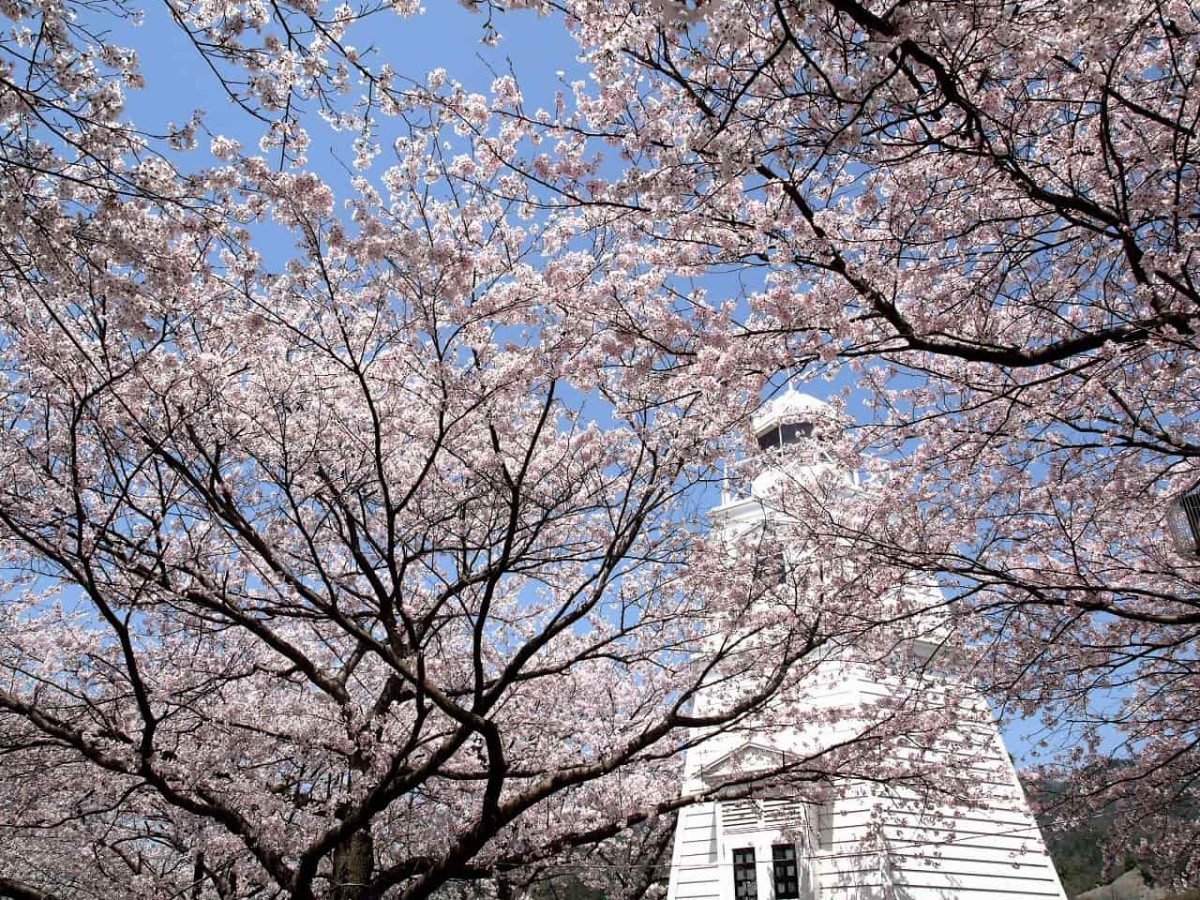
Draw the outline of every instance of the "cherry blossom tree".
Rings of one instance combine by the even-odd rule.
[[[554,152],[528,154],[524,171],[589,220],[642,245],[647,264],[672,271],[683,299],[722,309],[731,325],[686,362],[698,371],[852,374],[867,415],[829,448],[870,473],[872,487],[856,500],[821,504],[799,485],[790,501],[813,530],[806,544],[836,557],[850,547],[869,570],[906,569],[936,578],[979,654],[974,672],[1006,715],[1043,721],[1046,760],[1090,773],[1072,814],[1115,808],[1114,851],[1146,840],[1161,877],[1200,880],[1197,821],[1200,731],[1196,699],[1200,629],[1195,554],[1175,547],[1163,527],[1169,502],[1199,479],[1196,244],[1199,13],[1187,2],[860,2],[856,0],[711,0],[693,3],[560,0],[529,4],[564,15],[593,70],[593,83],[576,83],[573,111],[545,127],[559,138]],[[536,130],[536,119],[514,108],[513,120]]]
[[[250,123],[258,148],[219,134],[187,156],[217,126],[184,110],[157,133],[131,125],[122,103],[143,80],[135,49],[112,41],[109,28],[147,12],[130,4],[16,0],[0,6],[0,352],[4,369],[0,742],[5,761],[0,889],[17,896],[425,896],[454,882],[522,870],[514,885],[576,853],[628,853],[629,828],[679,807],[673,759],[714,730],[807,715],[794,692],[822,648],[854,645],[865,658],[890,659],[897,634],[935,622],[1006,714],[1045,722],[1047,759],[1088,773],[1078,809],[1117,808],[1116,844],[1152,838],[1162,875],[1198,878],[1197,827],[1170,814],[1197,804],[1196,563],[1169,544],[1162,523],[1169,499],[1196,482],[1196,10],[1185,1],[860,3],[853,0],[567,0],[514,3],[559,15],[577,37],[593,79],[566,86],[552,109],[531,109],[509,75],[479,95],[437,72],[406,81],[388,53],[355,49],[363,18],[415,12],[415,4],[166,3],[159,8]],[[755,546],[731,550],[702,527],[716,460],[739,446],[764,382],[783,371],[806,377],[854,374],[858,415],[821,424],[818,460],[862,473],[864,490],[799,478],[774,492],[796,553],[784,592],[756,577]],[[875,779],[952,778],[942,767],[888,769],[887,741],[946,726],[899,696],[852,745],[762,776],[794,784],[868,768]],[[348,137],[357,172],[347,190],[307,166],[309,134],[323,119]],[[700,684],[754,672],[747,689],[702,719],[688,705]],[[897,591],[932,578],[946,593]]]
[[[614,357],[589,347],[593,325],[575,307],[591,294],[597,256],[582,252],[531,265],[536,226],[509,225],[498,202],[460,189],[453,200],[434,199],[425,186],[428,160],[387,173],[388,200],[365,190],[353,203],[354,234],[331,210],[332,193],[312,175],[274,172],[260,160],[244,159],[204,176],[213,201],[195,212],[156,200],[99,198],[86,217],[44,217],[8,238],[22,275],[6,282],[2,539],[5,557],[0,744],[6,760],[1,886],[22,897],[175,895],[426,896],[452,879],[479,878],[605,839],[679,805],[675,758],[691,739],[742,722],[791,682],[822,638],[811,620],[779,621],[751,655],[735,641],[718,654],[702,652],[755,588],[749,569],[726,577],[727,552],[705,536],[689,493],[738,414],[687,395],[645,395],[654,373],[653,347]],[[693,716],[689,700],[707,676],[751,667],[767,676],[720,711]],[[232,224],[262,215],[294,234],[298,255],[274,272]],[[842,763],[814,759],[806,777]]]
[[[0,410],[0,894],[22,898],[182,897],[421,898],[480,881],[496,891],[575,864],[631,866],[620,892],[633,899],[651,891],[670,812],[702,798],[746,796],[761,784],[792,792],[848,774],[973,797],[933,753],[893,754],[894,743],[947,728],[956,698],[933,710],[902,688],[872,708],[807,710],[803,682],[824,655],[847,647],[881,665],[897,639],[862,607],[888,585],[883,573],[846,572],[838,602],[815,607],[806,580],[785,589],[760,577],[758,535],[735,543],[705,526],[719,460],[745,441],[764,376],[714,356],[725,311],[679,300],[671,270],[647,267],[640,235],[540,194],[518,169],[548,112],[521,123],[519,91],[504,77],[485,98],[435,75],[399,87],[384,63],[369,69],[342,34],[370,10],[302,4],[167,4],[166,11],[263,138],[254,151],[197,118],[156,132],[131,125],[122,103],[142,79],[135,50],[114,45],[107,28],[143,12],[131,6],[9,2],[0,52],[0,291]],[[683,797],[678,794],[680,752],[718,732],[852,716],[862,725],[852,739]],[[401,135],[387,164],[338,188],[304,163],[305,129],[319,112],[351,132],[360,168],[371,166],[373,116],[389,116]],[[592,167],[564,145],[553,178]],[[719,681],[729,688],[697,710],[696,691]]]

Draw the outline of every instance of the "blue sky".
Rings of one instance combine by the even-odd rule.
[[[469,11],[451,0],[433,0],[423,13],[405,18],[385,10],[348,30],[346,41],[362,51],[373,45],[376,54],[367,60],[387,60],[400,75],[423,82],[427,73],[439,67],[470,90],[486,93],[496,73],[514,72],[530,105],[550,106],[562,72],[568,80],[585,76],[585,70],[576,62],[577,47],[560,21],[525,11],[500,14],[493,19],[502,38],[495,44],[486,43],[486,16]],[[169,20],[164,6],[147,5],[142,24],[114,29],[114,40],[136,47],[146,80],[146,87],[127,96],[127,110],[134,121],[145,130],[160,132],[169,121],[184,122],[193,109],[203,109],[209,130],[241,137],[259,134],[259,124],[231,103],[179,27]],[[308,123],[315,145],[308,164],[323,174],[328,166],[341,167],[329,154],[333,151],[347,161],[354,155],[348,148],[353,135],[335,134],[313,115]]]

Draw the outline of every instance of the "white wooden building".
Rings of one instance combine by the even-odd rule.
[[[987,806],[944,804],[932,814],[913,815],[896,791],[864,781],[835,783],[819,801],[764,797],[694,804],[680,811],[671,862],[668,900],[984,900],[1065,900],[1063,890],[995,725],[982,700],[976,716],[955,735],[974,776],[988,785],[991,798]],[[845,736],[823,725],[821,734],[806,734],[795,728],[751,736],[724,734],[692,749],[685,760],[683,792],[689,795],[720,784],[728,777],[775,765],[790,749],[797,754]],[[790,390],[766,405],[754,425],[761,447],[808,440],[813,420],[832,414],[823,402]],[[769,470],[759,476],[747,497],[728,497],[714,513],[715,527],[736,530],[768,525],[773,514],[760,497],[780,475]],[[810,693],[814,703],[836,703],[849,693],[866,699],[897,687],[846,666],[834,677],[817,679]]]

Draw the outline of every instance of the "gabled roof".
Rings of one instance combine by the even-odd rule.
[[[700,772],[701,779],[710,784],[716,784],[732,776],[763,770],[778,765],[784,761],[785,755],[784,751],[766,744],[752,741],[747,741],[703,766]]]

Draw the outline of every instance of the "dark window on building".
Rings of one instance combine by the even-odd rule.
[[[759,553],[756,557],[753,576],[756,584],[764,588],[780,585],[786,583],[788,571],[785,557],[782,549],[770,549]]]
[[[760,588],[769,588],[786,583],[788,574],[787,560],[781,541],[773,529],[765,526],[759,536],[759,543],[755,553],[753,576],[755,584]]]
[[[753,848],[733,849],[733,860],[734,894],[735,900],[757,900],[757,885],[755,863],[755,857]]]
[[[811,437],[813,432],[813,422],[798,422],[796,423],[785,423],[772,428],[758,436],[759,447],[764,450],[797,443],[802,438]]]
[[[785,445],[797,443],[802,438],[807,438],[812,436],[813,430],[813,424],[810,422],[803,422],[799,423],[788,423],[780,425],[781,443]]]
[[[772,846],[774,886],[774,892],[775,900],[799,900],[799,883],[796,848],[794,844],[785,844]]]
[[[778,428],[773,428],[757,436],[758,444],[761,450],[766,450],[780,446],[780,434]]]

